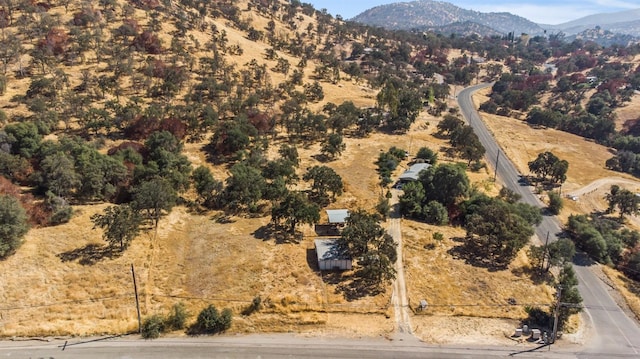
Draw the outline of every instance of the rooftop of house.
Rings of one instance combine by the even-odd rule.
[[[419,173],[422,171],[432,166],[428,163],[415,163],[398,178],[402,181],[417,181],[419,178]]]

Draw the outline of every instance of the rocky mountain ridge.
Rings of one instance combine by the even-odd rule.
[[[523,17],[505,12],[497,12],[486,13],[464,9],[447,2],[430,0],[419,0],[410,2],[402,2],[378,6],[365,11],[350,20],[370,25],[399,30],[427,30],[448,34],[452,33],[466,35],[473,33],[483,36],[492,36],[498,34],[506,35],[511,32],[516,34],[525,33],[533,36],[548,33],[564,33],[568,39],[582,38],[595,41],[604,45],[614,43],[625,44],[640,41],[640,9],[613,13],[595,14],[558,25],[537,24]]]

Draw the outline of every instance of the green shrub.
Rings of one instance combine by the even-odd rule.
[[[544,310],[539,307],[530,307],[525,307],[525,311],[528,315],[526,319],[523,322],[523,324],[527,325],[531,328],[537,327],[538,328],[551,328],[553,324],[553,318],[551,314]]]
[[[141,334],[144,339],[155,339],[159,337],[161,333],[165,331],[166,326],[165,323],[166,319],[162,316],[158,314],[155,314],[149,317],[148,317],[143,321],[141,330]]]
[[[254,298],[251,304],[241,313],[244,315],[250,315],[255,312],[259,311],[262,307],[262,300],[260,296],[259,295],[255,297]]]
[[[14,197],[6,195],[0,195],[0,260],[15,252],[18,247],[22,244],[22,237],[27,233],[28,229],[27,216],[25,211],[17,199]]]
[[[50,191],[46,193],[46,197],[45,204],[49,207],[51,211],[51,215],[48,222],[52,225],[56,225],[69,222],[73,214],[73,210],[70,204],[63,198],[55,195]]]
[[[176,330],[181,330],[185,328],[187,319],[189,317],[189,313],[187,312],[185,304],[181,302],[174,305],[171,312],[166,320],[167,329]]]
[[[549,193],[548,191],[549,203],[548,208],[551,213],[555,215],[558,215],[563,207],[563,201],[561,197],[558,193],[550,191]]]
[[[475,161],[471,163],[470,167],[471,171],[475,172],[479,172],[481,169],[486,168],[486,164],[483,162],[479,161]]]
[[[423,210],[423,214],[427,223],[438,225],[444,225],[448,223],[448,212],[445,206],[440,203],[436,201],[430,201],[425,206]]]
[[[224,309],[221,314],[214,305],[210,305],[199,313],[197,320],[191,332],[205,334],[213,334],[220,333],[230,328],[232,317],[232,313],[230,309]]]
[[[429,148],[425,147],[421,147],[418,151],[416,155],[416,159],[419,159],[423,160],[432,165],[435,165],[437,162],[437,153],[432,150]]]
[[[407,152],[404,150],[403,149],[393,146],[389,149],[388,153],[399,160],[400,161],[406,159],[407,155]]]

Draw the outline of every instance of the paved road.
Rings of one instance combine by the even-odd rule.
[[[538,347],[515,345],[511,347],[501,347],[431,346],[415,341],[388,340],[383,338],[352,339],[304,338],[286,335],[221,336],[189,338],[164,338],[152,341],[146,341],[133,338],[121,338],[83,343],[79,340],[70,340],[68,346],[63,350],[64,341],[53,341],[48,343],[34,342],[0,342],[0,358],[46,358],[93,359],[134,358],[139,359],[190,358],[321,358],[377,359],[382,358],[506,358],[511,356],[517,358],[555,358],[559,359],[580,358],[573,350],[559,351],[555,348],[549,351],[547,347]]]
[[[574,268],[580,283],[578,287],[583,299],[583,303],[586,308],[584,318],[588,327],[592,329],[592,339],[586,343],[584,349],[584,353],[602,353],[608,355],[636,355],[640,358],[640,327],[636,321],[627,316],[617,304],[610,294],[611,288],[602,281],[598,277],[590,267],[596,265],[584,256],[577,255],[574,261]],[[495,170],[497,161],[497,178],[505,186],[513,190],[522,196],[522,201],[537,206],[544,206],[531,190],[531,187],[520,185],[519,181],[519,174],[515,167],[504,154],[482,121],[474,106],[471,96],[474,92],[490,85],[485,83],[462,90],[458,96],[458,103],[467,122],[472,126],[486,149],[486,155],[490,165]],[[548,233],[549,240],[553,242],[557,239],[556,235],[561,232],[561,225],[555,216],[544,216],[543,220],[536,230],[537,237],[544,241]]]

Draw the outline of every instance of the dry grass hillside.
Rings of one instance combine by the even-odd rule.
[[[313,248],[314,232],[310,226],[303,226],[300,241],[283,241],[268,236],[269,215],[234,215],[179,205],[159,221],[158,229],[146,228],[122,254],[106,247],[100,230],[92,228],[91,215],[102,212],[109,203],[76,203],[71,221],[57,226],[31,228],[17,252],[0,263],[0,337],[61,335],[76,336],[135,332],[138,326],[131,268],[135,268],[142,317],[168,312],[175,303],[184,303],[191,315],[189,322],[208,304],[233,310],[232,333],[292,332],[309,335],[391,337],[395,329],[390,285],[379,295],[348,299],[340,280],[354,273],[329,274],[318,271]],[[438,227],[402,219],[407,293],[413,308],[423,298],[430,304],[429,310],[411,317],[415,335],[431,343],[505,343],[505,336],[525,315],[524,306],[533,304],[546,305],[552,302],[553,288],[533,280],[524,249],[507,269],[495,272],[468,264],[451,254],[465,231],[456,227]],[[302,143],[297,147],[301,157],[300,174],[312,165],[327,164],[343,178],[344,192],[330,208],[373,209],[383,193],[374,162],[380,153],[395,145],[414,154],[423,146],[438,152],[440,162],[457,161],[446,156],[448,142],[434,135],[439,119],[423,111],[407,133],[399,135],[376,132],[365,138],[345,138],[346,149],[337,160],[325,164],[317,160],[320,143]],[[574,136],[550,130],[541,136],[520,122],[507,118],[485,117],[506,152],[521,169],[540,149],[548,149],[571,162],[569,177],[563,191],[576,191],[599,179],[615,176],[600,166],[607,157],[606,149]],[[228,36],[228,44],[242,48],[242,54],[224,54],[224,60],[241,68],[253,60],[267,67],[266,81],[275,88],[288,77],[271,69],[278,63],[264,58],[270,46],[264,41],[254,41],[226,19],[204,17],[209,30],[189,29],[189,52],[196,60],[208,54],[203,48],[212,35],[211,25]],[[308,105],[315,112],[330,102],[338,104],[348,100],[360,107],[374,106],[377,90],[342,73],[340,82],[322,82],[324,100]],[[26,106],[12,100],[27,93],[31,78],[15,76],[21,63],[11,63],[6,92],[0,96],[0,107],[10,119],[28,115]],[[229,176],[229,165],[210,163],[205,148],[211,132],[198,141],[185,143],[183,153],[194,166],[206,165],[220,181]],[[239,16],[261,30],[273,19],[279,36],[293,40],[293,32],[279,19],[248,9],[248,0],[234,2],[243,11]],[[64,67],[70,89],[81,83],[83,70],[100,75],[107,67],[94,59],[98,54],[89,51],[85,63]],[[495,195],[499,190],[488,170],[468,173],[474,188]],[[72,1],[67,12],[61,4],[47,11],[65,25],[83,5]],[[164,17],[159,34],[165,44],[171,44],[169,33],[177,29],[175,22]],[[291,141],[281,133],[272,138],[266,155],[275,159],[278,145]],[[140,95],[132,86],[132,76],[122,77],[122,99]],[[136,6],[129,16],[143,26],[152,20],[147,12]],[[295,19],[298,30],[317,23],[317,18],[300,13]],[[312,59],[302,68],[305,83],[311,83],[318,60]],[[122,142],[122,138],[101,138],[101,153]],[[247,315],[245,311],[258,296],[264,309]],[[277,54],[295,66],[300,59],[283,51]],[[568,204],[563,214],[581,210],[582,201]],[[118,98],[112,93],[107,93],[98,103]],[[159,99],[141,95],[139,101],[149,103]],[[435,232],[444,234],[442,242],[432,239]],[[409,165],[405,160],[397,170],[396,176]],[[142,67],[144,56],[138,56],[135,67]],[[35,42],[22,39],[25,47],[32,48]],[[324,46],[323,39],[304,40]],[[31,60],[27,54],[20,59],[26,64]],[[259,110],[271,113],[278,111],[266,107]],[[194,80],[180,91],[187,93]],[[55,140],[62,130],[47,137]],[[631,177],[614,174],[631,181]],[[72,131],[80,126],[73,122]]]
[[[105,249],[100,230],[94,230],[89,217],[104,210],[107,204],[74,206],[73,219],[67,224],[30,230],[16,254],[1,262],[2,271],[0,291],[1,336],[82,335],[131,332],[137,328],[131,266],[135,267],[143,317],[168,310],[175,303],[184,302],[192,316],[209,303],[230,308],[236,313],[233,332],[305,331],[305,327],[322,328],[338,325],[353,333],[376,335],[390,330],[384,314],[358,320],[374,322],[371,326],[355,327],[349,316],[361,313],[386,314],[390,293],[349,303],[315,270],[312,255],[312,229],[306,228],[307,237],[300,243],[276,243],[261,236],[259,230],[269,222],[269,217],[257,218],[234,217],[226,225],[216,222],[217,212],[195,214],[180,206],[160,221],[157,231],[149,230],[140,235],[122,255],[111,253]],[[341,161],[334,163],[336,171],[343,176],[346,191],[337,206],[370,208],[379,197],[372,156],[394,144],[402,145],[402,138],[374,135],[371,139],[350,142]],[[277,62],[263,59],[267,44],[247,39],[246,33],[238,30],[223,19],[209,19],[220,32],[226,32],[229,44],[244,49],[243,54],[226,56],[226,60],[240,67],[256,58],[270,70]],[[341,103],[347,99],[362,107],[372,106],[374,91],[354,82],[344,81],[338,84],[323,83],[325,100],[312,106],[317,111],[326,102]],[[11,99],[26,92],[31,79],[11,76],[6,91],[0,98],[3,110],[10,118],[28,113],[23,105],[10,104]],[[206,142],[186,143],[184,152],[194,166],[208,165],[203,148]],[[98,73],[104,70],[90,64],[65,68],[70,88],[80,83],[83,69]],[[47,12],[66,24],[83,5],[72,3],[67,12],[62,6],[55,6]],[[244,317],[239,314],[259,295],[266,308],[258,315]],[[319,153],[319,145],[301,150],[302,168],[318,164],[311,156]],[[256,28],[263,28],[270,19],[246,10],[239,16],[252,19]],[[176,29],[170,20],[162,23],[161,37],[165,44],[171,42],[167,34]],[[143,25],[150,19],[144,10],[135,9],[131,17]],[[203,44],[209,41],[207,32],[190,31],[192,39]],[[284,75],[268,70],[269,81],[275,86],[284,80]],[[228,174],[225,166],[212,167],[213,173],[223,180]],[[310,76],[317,62],[311,59],[303,70],[306,78]],[[314,21],[307,16],[300,14],[300,26]],[[295,64],[299,59],[283,53],[279,55]],[[192,49],[194,58],[205,56],[203,50]],[[276,23],[284,37],[288,31],[281,22]],[[238,7],[246,9],[248,1],[239,1]],[[107,140],[106,146],[119,143]],[[345,314],[337,317],[332,312]]]
[[[76,206],[76,213],[70,223],[54,227],[31,230],[17,253],[0,264],[12,270],[3,272],[2,300],[13,305],[3,309],[3,336],[84,335],[134,331],[137,325],[130,265],[134,264],[140,293],[142,316],[168,311],[174,303],[184,302],[192,314],[210,303],[235,310],[232,332],[260,332],[289,331],[319,335],[374,336],[392,334],[394,322],[390,317],[390,289],[381,295],[348,301],[333,281],[317,271],[313,249],[313,231],[308,227],[301,243],[280,243],[259,237],[260,228],[270,222],[268,217],[253,219],[233,216],[231,223],[222,224],[215,221],[217,213],[193,214],[180,206],[161,220],[157,233],[151,230],[140,236],[122,256],[93,260],[103,242],[99,231],[91,229],[90,216],[102,210],[106,205]],[[435,306],[430,315],[416,317],[416,323],[425,323],[420,332],[425,339],[444,336],[454,340],[466,337],[459,325],[423,332],[429,322],[448,316],[511,319],[511,326],[524,315],[523,306],[505,306],[510,297],[520,303],[550,303],[553,294],[549,287],[537,285],[527,276],[527,258],[521,257],[506,271],[495,273],[454,260],[447,250],[456,245],[454,238],[464,235],[460,229],[435,227],[403,220],[407,281],[411,305],[424,298]],[[407,137],[376,134],[366,139],[349,141],[345,155],[331,166],[344,178],[346,192],[332,208],[370,208],[377,200],[380,192],[371,155],[393,146],[407,146]],[[446,144],[431,135],[436,119],[430,118],[419,121],[408,135],[412,148],[426,146],[436,149]],[[489,173],[470,174],[476,188],[495,192]],[[265,309],[250,316],[239,315],[257,295],[262,298]],[[432,234],[437,231],[445,233],[445,239],[431,250]],[[497,333],[489,330],[481,334],[489,340]],[[14,277],[15,272],[27,274]],[[497,338],[503,338],[503,328]]]

